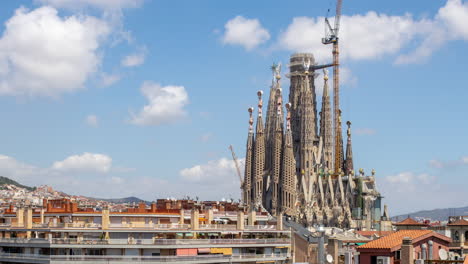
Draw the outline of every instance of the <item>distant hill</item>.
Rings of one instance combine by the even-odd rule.
[[[22,188],[27,189],[25,190],[31,191],[35,190],[35,187],[31,187],[23,185],[13,180],[3,176],[0,176],[0,186],[2,186],[7,184],[16,186]]]
[[[90,198],[90,199],[106,201],[106,202],[115,203],[139,203],[141,202],[148,203],[148,202],[139,198],[135,197],[127,197],[125,198],[113,198],[109,199],[95,198]]]
[[[425,218],[430,219],[434,221],[447,221],[449,216],[468,215],[468,206],[464,207],[456,208],[445,208],[441,209],[427,210],[419,211],[407,214],[404,214],[392,217],[392,220],[403,220],[409,216],[409,217],[414,218]]]

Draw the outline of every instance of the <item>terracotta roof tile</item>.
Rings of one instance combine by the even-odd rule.
[[[413,239],[436,232],[429,230],[401,230],[381,238],[377,239],[365,244],[358,247],[358,248],[381,249],[391,249],[402,244],[403,237],[409,237]]]
[[[380,237],[386,236],[394,232],[395,231],[357,231],[358,234],[366,237],[370,237],[374,235],[376,235]]]
[[[448,224],[448,226],[468,226],[468,221],[464,219],[460,219],[452,223]]]
[[[425,226],[427,225],[419,222],[418,222],[415,220],[411,218],[406,218],[406,219],[402,221],[395,224],[395,225],[399,226],[397,225],[412,226]]]

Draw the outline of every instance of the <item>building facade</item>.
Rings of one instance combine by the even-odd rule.
[[[243,201],[250,210],[266,210],[275,215],[285,214],[292,217],[297,221],[307,226],[322,225],[346,228],[375,229],[381,228],[381,221],[388,221],[388,214],[382,210],[380,193],[376,190],[374,170],[370,176],[366,176],[361,168],[358,174],[354,173],[351,133],[351,122],[347,121],[347,138],[346,151],[343,151],[342,136],[334,137],[332,125],[332,115],[327,73],[324,69],[324,84],[321,102],[321,112],[317,111],[317,91],[315,79],[319,75],[317,71],[324,67],[316,65],[313,55],[308,53],[299,53],[291,55],[289,67],[290,71],[287,75],[290,79],[289,103],[283,105],[283,93],[281,85],[281,65],[273,65],[273,81],[269,91],[267,109],[264,115],[263,92],[258,91],[258,115],[254,129],[254,108],[249,108],[249,130],[247,139],[245,169],[243,192]],[[339,149],[339,155],[334,155],[334,149]],[[341,117],[338,124],[341,128]],[[335,161],[343,156],[343,160]]]
[[[96,210],[89,208],[81,208],[74,202],[65,199],[61,200],[45,201],[44,208],[11,208],[0,215],[0,263],[164,263],[257,263],[261,262],[278,263],[292,263],[291,250],[291,230],[283,230],[282,226],[270,223],[266,213],[254,212],[245,215],[242,210],[234,211],[222,211],[208,207],[202,210],[195,208],[191,210],[177,209],[158,209],[156,203],[149,206],[143,204],[122,211]]]

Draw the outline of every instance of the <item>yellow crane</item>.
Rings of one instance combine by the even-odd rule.
[[[242,175],[240,167],[239,161],[235,153],[232,145],[230,145],[229,148],[231,152],[232,156],[236,169],[240,181],[241,197],[241,203],[243,203],[243,186],[244,184]]]
[[[335,173],[338,173],[342,165],[343,156],[342,150],[341,129],[340,122],[339,93],[339,39],[338,35],[340,26],[341,13],[342,7],[342,0],[337,0],[336,8],[335,23],[333,29],[327,17],[325,19],[325,37],[321,39],[324,45],[333,44],[333,94],[334,103],[333,108],[334,116],[333,123],[334,139],[335,143],[334,156],[334,167]]]

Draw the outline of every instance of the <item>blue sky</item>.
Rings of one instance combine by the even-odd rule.
[[[285,1],[248,1],[54,0],[8,1],[1,2],[0,76],[0,174],[31,185],[47,184],[69,193],[106,197],[138,196],[150,200],[159,197],[191,195],[207,199],[238,198],[238,183],[227,147],[232,143],[239,157],[243,157],[248,124],[247,107],[256,104],[256,90],[269,90],[271,64],[279,61],[286,65],[290,54],[299,51],[313,52],[319,63],[330,62],[330,51],[319,43],[323,33],[323,17],[329,7],[334,14],[334,1],[294,1],[294,6]],[[468,51],[468,2],[459,0],[407,1],[349,1],[344,0],[341,32],[343,80],[341,93],[343,118],[353,122],[353,147],[356,168],[376,169],[378,183],[392,214],[408,212],[417,209],[467,205],[462,198],[467,184],[468,161],[466,113]],[[283,78],[283,88],[287,95],[289,84],[287,78]],[[323,86],[319,76],[317,86]]]

